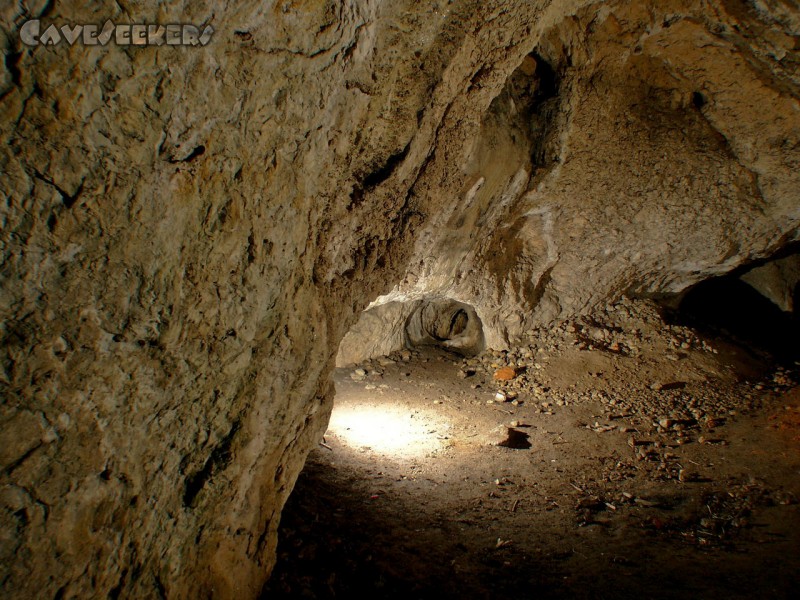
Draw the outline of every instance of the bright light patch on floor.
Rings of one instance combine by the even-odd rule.
[[[367,447],[378,453],[396,456],[419,456],[440,448],[446,438],[447,425],[440,418],[395,406],[338,406],[334,408],[328,430],[349,446],[359,448]]]

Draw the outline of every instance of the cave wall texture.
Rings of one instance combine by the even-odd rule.
[[[0,83],[0,316],[0,469],[0,593],[7,598],[255,598],[273,565],[279,513],[309,450],[324,432],[333,399],[330,374],[340,341],[366,305],[445,297],[476,307],[489,347],[504,347],[532,326],[574,317],[623,294],[674,295],[703,279],[769,256],[797,239],[800,216],[800,6],[796,0],[505,1],[317,0],[80,3],[25,0],[0,4],[0,41],[5,55]],[[217,33],[204,48],[88,46],[25,47],[18,37],[22,22],[38,15],[44,23],[211,23]]]

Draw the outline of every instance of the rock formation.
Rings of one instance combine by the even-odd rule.
[[[800,283],[800,255],[792,254],[788,256],[771,261],[763,265],[755,267],[741,276],[742,280],[756,290],[782,310],[788,313],[797,313],[796,298]]]
[[[798,238],[800,219],[800,7],[796,0],[592,2],[307,0],[153,3],[140,1],[83,3],[29,0],[0,7],[4,68],[0,77],[1,258],[0,587],[5,597],[255,598],[273,565],[279,514],[308,453],[325,428],[333,399],[329,375],[342,338],[368,304],[456,301],[475,308],[488,346],[503,347],[532,327],[580,314],[623,294],[675,295],[698,281],[770,256]],[[214,26],[208,46],[24,46],[19,29],[31,17],[48,23],[190,23]]]

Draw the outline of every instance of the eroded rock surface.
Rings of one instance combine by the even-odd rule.
[[[534,323],[571,317],[625,291],[646,295],[677,294],[698,281],[771,254],[797,236],[798,130],[797,5],[747,7],[743,3],[725,2],[703,11],[692,3],[671,2],[622,8],[591,5],[549,29],[506,81],[478,123],[454,126],[448,152],[437,152],[418,187],[437,197],[443,194],[439,181],[448,181],[454,197],[449,209],[436,214],[419,238],[407,277],[387,298],[412,298],[431,289],[476,306],[494,346],[501,346]],[[484,73],[460,101],[467,104],[489,76]]]
[[[799,11],[796,1],[744,3],[733,0],[645,2],[410,2],[280,0],[275,2],[110,3],[9,2],[0,9],[4,68],[0,77],[1,260],[0,583],[4,594],[19,597],[256,597],[273,564],[279,513],[308,452],[325,428],[332,400],[329,376],[341,338],[368,304],[445,297],[476,307],[489,345],[500,348],[532,326],[574,316],[623,293],[669,294],[773,252],[797,238],[800,209]],[[212,24],[217,33],[205,48],[25,47],[19,41],[19,26],[31,16],[55,23],[147,22]]]

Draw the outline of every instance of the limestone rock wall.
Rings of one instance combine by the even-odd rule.
[[[793,254],[769,262],[750,270],[741,276],[742,281],[751,286],[785,312],[797,314],[797,293],[800,288],[800,255]]]
[[[423,305],[422,299],[411,302],[389,302],[364,311],[356,322],[344,336],[339,346],[336,361],[336,367],[349,366],[367,359],[385,356],[407,348],[410,344],[407,332],[408,319]]]
[[[326,427],[333,396],[328,377],[340,340],[369,302],[410,301],[434,295],[474,305],[492,346],[502,345],[527,327],[578,313],[621,293],[666,294],[769,253],[797,237],[800,116],[798,105],[798,7],[796,2],[711,2],[457,1],[299,0],[211,2],[21,2],[0,5],[0,42],[5,57],[0,75],[0,469],[0,591],[16,598],[255,598],[272,565],[280,511],[308,452]],[[18,29],[31,16],[47,22],[189,22],[214,26],[214,40],[205,48],[24,47]]]

